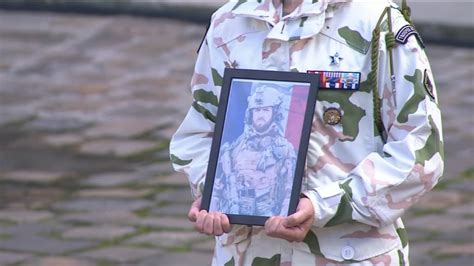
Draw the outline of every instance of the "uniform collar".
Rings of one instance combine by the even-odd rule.
[[[266,21],[274,25],[283,20],[290,20],[305,17],[320,16],[324,16],[327,18],[332,17],[333,8],[336,4],[341,3],[349,2],[352,0],[320,0],[314,3],[314,0],[305,0],[291,13],[285,16],[282,16],[282,4],[278,2],[275,6],[272,0],[249,0],[245,1],[239,0],[229,0],[235,3],[232,13],[238,16],[254,17],[255,18]]]
[[[273,27],[267,38],[275,39],[285,41],[309,38],[317,34],[321,31],[326,20],[333,17],[334,11],[338,4],[353,1],[351,0],[320,0],[314,3],[314,0],[305,0],[291,13],[282,17],[282,4],[280,3],[274,5],[272,0],[250,0],[246,1],[238,0],[230,0],[236,4],[231,11],[235,16],[249,17],[264,21]]]

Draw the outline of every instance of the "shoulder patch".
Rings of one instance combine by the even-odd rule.
[[[424,44],[421,37],[414,27],[411,25],[405,25],[399,30],[395,36],[396,43],[397,42],[402,44],[406,44],[408,42],[408,38],[413,35],[416,37],[419,43],[422,48],[425,48]]]
[[[435,100],[434,87],[433,82],[432,82],[427,69],[425,69],[424,74],[423,83],[426,90],[430,97],[434,100]]]

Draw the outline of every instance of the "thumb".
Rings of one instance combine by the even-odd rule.
[[[298,221],[301,220],[297,217],[294,216],[298,213],[296,213],[294,214],[289,216],[284,219],[282,225],[287,228],[294,227],[300,224]]]
[[[311,217],[312,214],[305,209],[301,209],[289,216],[284,219],[283,224],[283,226],[288,227],[286,228],[298,226],[302,224]]]
[[[195,222],[197,219],[198,214],[199,214],[201,202],[201,198],[197,198],[192,204],[190,209],[188,213],[188,218],[191,222]]]

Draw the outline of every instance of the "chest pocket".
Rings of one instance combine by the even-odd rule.
[[[373,108],[372,89],[367,79],[368,74],[370,70],[370,56],[369,51],[371,44],[370,39],[359,32],[352,29],[348,26],[342,26],[335,22],[330,22],[321,32],[320,43],[326,43],[325,48],[328,54],[324,64],[319,69],[324,70],[348,72],[361,72],[361,78],[359,81],[359,90],[321,89],[318,93],[318,100],[322,106],[319,111],[319,115],[322,121],[327,125],[336,126],[344,141],[348,141],[356,139],[359,135],[361,130],[365,130],[373,127],[371,119],[363,119],[366,118],[372,118]]]
[[[370,69],[370,55],[362,53],[350,47],[348,43],[337,37],[320,34],[314,47],[315,53],[311,56],[318,59],[314,64],[306,65],[305,69],[314,70],[348,72],[360,72],[359,89],[355,90],[333,88],[319,90],[316,106],[314,123],[311,138],[310,155],[307,162],[316,170],[320,172],[319,176],[327,176],[331,181],[334,174],[334,164],[341,171],[339,175],[343,176],[369,154],[377,149],[374,139],[373,92],[372,88],[367,80],[368,73]],[[342,59],[336,64],[331,64],[331,58],[337,53]]]
[[[351,91],[335,89],[321,89],[318,93],[318,101],[315,114],[321,123],[321,126],[330,127],[337,132],[339,141],[352,141],[359,137],[362,131],[372,128],[372,107],[373,105],[371,92],[359,90],[360,91]],[[363,83],[361,87],[368,86]]]
[[[228,68],[255,69],[261,67],[258,65],[253,65],[252,62],[257,62],[260,60],[249,60],[249,58],[254,58],[256,55],[261,54],[263,40],[267,33],[268,29],[265,22],[244,17],[234,17],[232,27],[217,25],[213,25],[215,28],[210,40],[215,49],[220,55]]]

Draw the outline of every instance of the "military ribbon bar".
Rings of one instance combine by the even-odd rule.
[[[312,74],[320,74],[320,89],[328,89],[351,90],[359,90],[360,84],[361,72],[352,72],[330,71],[326,71],[308,70],[307,73]]]

